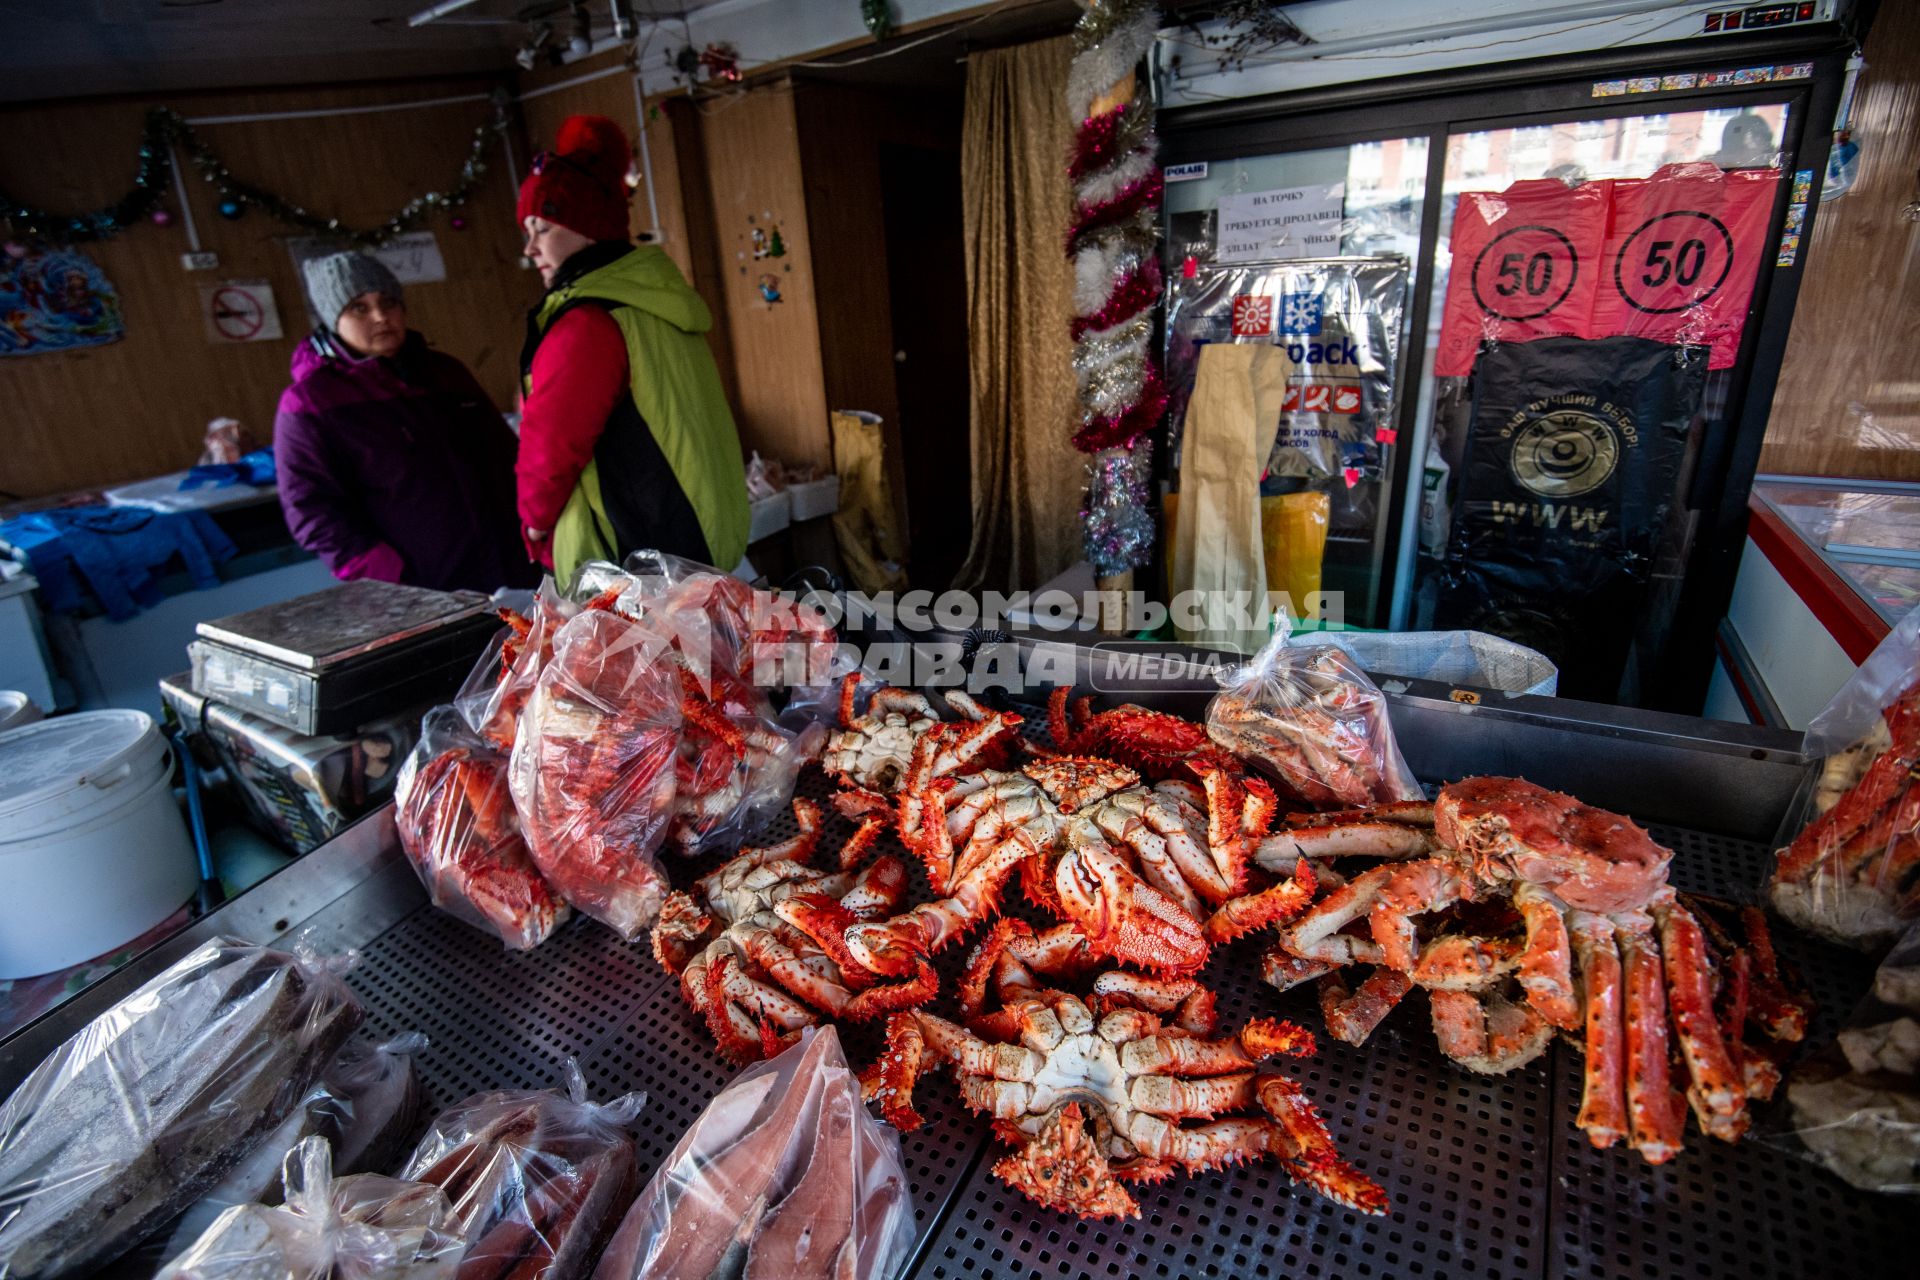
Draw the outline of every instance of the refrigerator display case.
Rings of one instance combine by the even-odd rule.
[[[1335,513],[1325,550],[1324,587],[1343,592],[1345,621],[1377,628],[1471,626],[1505,635],[1554,656],[1579,697],[1696,711],[1712,668],[1715,628],[1723,615],[1744,539],[1746,508],[1829,146],[1847,46],[1833,31],[1690,41],[1170,109],[1162,115],[1166,202],[1167,351],[1175,412],[1169,416],[1168,484],[1179,474],[1180,303],[1226,272],[1303,267],[1312,259],[1406,263],[1405,305],[1399,308],[1389,373],[1392,405],[1367,432],[1379,456],[1303,478],[1280,476],[1280,488],[1306,486],[1327,492]],[[1599,514],[1573,513],[1606,524],[1599,551],[1623,589],[1606,596],[1600,623],[1554,610],[1578,575],[1557,564],[1528,580],[1524,564],[1541,559],[1525,551],[1518,582],[1461,573],[1457,532],[1477,402],[1527,401],[1524,385],[1491,386],[1463,373],[1457,297],[1488,298],[1487,314],[1517,318],[1465,333],[1469,355],[1482,338],[1504,342],[1510,354],[1538,339],[1641,339],[1689,350],[1703,368],[1677,389],[1664,421],[1675,441],[1660,463],[1614,481],[1637,487]],[[1270,342],[1299,343],[1311,321],[1287,286],[1250,285],[1216,304],[1216,340],[1247,341],[1247,321],[1267,321]],[[1746,222],[1660,210],[1630,223],[1620,210],[1679,189],[1681,180],[1739,188]],[[1554,190],[1599,198],[1589,250],[1561,252],[1555,238],[1588,244],[1550,218],[1523,216],[1525,196]],[[1513,215],[1471,262],[1454,262],[1458,214],[1464,205]],[[1546,421],[1540,457],[1551,467],[1592,453],[1585,438],[1604,434],[1569,419]],[[1668,324],[1653,287],[1686,290],[1687,316],[1712,314],[1710,324]],[[1543,322],[1538,315],[1570,295],[1594,324]],[[1535,525],[1569,519],[1551,500],[1515,507]],[[1283,443],[1301,406],[1292,402],[1274,426]],[[1616,436],[1615,456],[1633,453],[1636,435]],[[1516,598],[1510,608],[1485,583],[1495,579]],[[1503,492],[1480,506],[1503,520]],[[1616,288],[1613,315],[1594,292]],[[1263,496],[1283,469],[1268,465]]]
[[[1815,555],[1879,615],[1889,629],[1920,604],[1920,484],[1843,479],[1761,475],[1752,491],[1755,503],[1786,521]]]

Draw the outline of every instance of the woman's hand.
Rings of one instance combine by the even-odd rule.
[[[525,530],[525,536],[528,541],[537,543],[547,541],[551,535],[552,530],[542,530],[529,527]]]

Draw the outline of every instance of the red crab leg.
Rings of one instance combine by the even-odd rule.
[[[1048,723],[1054,746],[1064,749],[1068,747],[1072,734],[1068,717],[1068,704],[1072,691],[1070,686],[1056,686],[1048,698]]]
[[[1431,1020],[1440,1051],[1471,1070],[1486,1074],[1501,1074],[1529,1064],[1545,1051],[1554,1029],[1529,1006],[1492,995],[1442,989],[1429,991]]]
[[[1121,970],[1111,970],[1096,977],[1092,990],[1102,1013],[1115,1009],[1136,1008],[1159,1014],[1173,1014],[1178,1028],[1196,1035],[1210,1036],[1217,1025],[1216,997],[1213,992],[1194,979],[1158,978]]]
[[[1664,981],[1650,923],[1643,913],[1627,913],[1613,920],[1624,970],[1623,1002],[1626,1048],[1626,1092],[1632,1144],[1649,1163],[1664,1163],[1680,1152],[1685,1118],[1676,1108],[1669,1076],[1670,1045]]]
[[[1261,1105],[1280,1126],[1296,1152],[1281,1161],[1293,1178],[1324,1196],[1368,1215],[1385,1214],[1390,1202],[1384,1189],[1339,1157],[1322,1118],[1297,1082],[1277,1073],[1263,1077],[1256,1089]]]
[[[853,869],[865,856],[874,842],[890,823],[889,816],[874,813],[861,820],[855,831],[843,845],[839,853],[839,866],[844,871]]]
[[[1526,946],[1520,958],[1519,982],[1533,1008],[1556,1027],[1569,1030],[1580,1026],[1580,1008],[1573,984],[1571,947],[1561,905],[1552,895],[1524,881],[1515,888],[1513,901],[1526,923]]]
[[[1656,908],[1673,1022],[1689,1072],[1688,1098],[1703,1131],[1730,1142],[1744,1133],[1749,1121],[1742,1076],[1722,1039],[1713,1007],[1706,943],[1699,923],[1684,906],[1671,901]]]
[[[912,1132],[922,1125],[923,1119],[912,1107],[912,1095],[925,1056],[925,1040],[917,1012],[907,1011],[893,1014],[887,1023],[885,1047],[879,1057],[859,1075],[865,1102],[879,1103],[883,1117],[902,1132]]]
[[[1289,827],[1259,840],[1253,853],[1255,863],[1271,870],[1298,857],[1334,858],[1352,855],[1393,860],[1407,860],[1428,856],[1436,847],[1431,828],[1387,820],[1365,820]]]
[[[1126,1042],[1119,1047],[1122,1064],[1130,1074],[1171,1073],[1195,1076],[1219,1075],[1252,1068],[1265,1058],[1279,1054],[1299,1056],[1314,1053],[1313,1034],[1294,1024],[1277,1019],[1259,1018],[1250,1020],[1237,1035],[1212,1040],[1200,1039],[1180,1032],[1149,1036]]]
[[[1084,936],[1071,924],[1061,924],[1037,933],[1026,922],[1002,916],[970,955],[959,985],[958,1002],[964,1018],[970,1020],[981,1015],[990,981],[1004,993],[1010,985],[1037,989],[1032,969],[1053,977],[1073,977],[1085,972],[1095,962]]]
[[[1377,944],[1341,933],[1349,923],[1369,915],[1382,889],[1398,870],[1392,865],[1368,870],[1334,891],[1281,931],[1281,944],[1291,953],[1303,959],[1324,961],[1337,965],[1370,958],[1363,951],[1378,951]]]
[[[1205,931],[1209,941],[1216,944],[1230,941],[1268,925],[1292,919],[1308,906],[1316,890],[1317,880],[1310,861],[1303,858],[1297,861],[1294,876],[1260,892],[1235,898],[1222,905],[1206,922]]]
[[[770,930],[760,930],[747,934],[742,946],[750,960],[783,988],[829,1016],[839,1016],[853,994],[843,985],[824,976],[808,966],[797,954]]]
[[[1336,966],[1329,961],[1306,959],[1286,951],[1282,942],[1275,942],[1261,955],[1261,968],[1263,980],[1283,992],[1302,983],[1332,973]]]
[[[1585,1071],[1583,1101],[1576,1123],[1596,1148],[1607,1148],[1628,1135],[1628,1124],[1623,1086],[1622,968],[1612,925],[1601,915],[1575,911],[1571,916],[1571,936],[1585,988]]]
[[[1920,685],[1915,685],[1884,713],[1892,741],[1870,766],[1860,780],[1833,808],[1807,827],[1780,856],[1775,873],[1777,880],[1797,881],[1809,878],[1828,851],[1839,847],[1892,801],[1903,786],[1920,755]]]
[[[1900,882],[1902,869],[1894,865],[1902,843],[1910,843],[1920,824],[1920,786],[1910,784],[1838,852],[1837,874],[1844,878],[1891,890]]]
[[[854,728],[856,694],[862,676],[860,672],[856,671],[845,676],[841,684],[838,707],[839,723],[844,730]]]
[[[1356,1046],[1363,1044],[1371,1033],[1413,986],[1412,979],[1396,970],[1380,966],[1351,994],[1339,973],[1329,973],[1319,979],[1318,993],[1321,1009],[1329,1033],[1342,1042]]]
[[[1443,859],[1433,858],[1409,863],[1396,870],[1380,889],[1370,911],[1371,934],[1382,949],[1385,964],[1411,974],[1416,964],[1419,944],[1414,918],[1420,914],[1443,910],[1459,902],[1473,900],[1472,884],[1457,866]]]
[[[1809,1014],[1808,1003],[1793,995],[1782,980],[1767,918],[1758,907],[1742,908],[1741,921],[1747,936],[1747,949],[1753,960],[1749,998],[1749,1014],[1771,1038],[1784,1041],[1799,1041],[1805,1037]]]

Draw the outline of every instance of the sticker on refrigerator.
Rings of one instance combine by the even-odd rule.
[[[1273,298],[1254,295],[1243,295],[1234,299],[1232,306],[1232,336],[1237,337],[1261,337],[1271,335],[1273,327]]]
[[[1221,197],[1217,206],[1216,261],[1223,264],[1329,256],[1339,253],[1344,205],[1344,182],[1272,190]]]
[[[1166,183],[1206,179],[1209,172],[1209,162],[1202,161],[1171,165],[1163,168],[1163,176]]]

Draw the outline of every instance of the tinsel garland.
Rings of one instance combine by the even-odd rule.
[[[120,199],[95,211],[64,215],[32,207],[0,192],[0,221],[10,234],[43,238],[60,244],[107,239],[144,218],[160,201],[172,179],[171,148],[178,146],[203,180],[213,185],[219,202],[260,209],[281,222],[345,239],[356,245],[376,245],[396,237],[418,224],[430,209],[451,209],[467,203],[486,170],[485,151],[503,134],[508,122],[505,100],[496,101],[494,119],[476,128],[457,182],[445,191],[429,191],[413,198],[377,227],[358,229],[345,228],[339,219],[317,215],[236,177],[179,113],[165,107],[148,110],[138,150],[138,167],[133,189]]]
[[[1147,564],[1156,538],[1150,496],[1151,434],[1163,413],[1167,394],[1150,349],[1150,310],[1164,286],[1158,258],[1159,214],[1165,183],[1155,159],[1157,143],[1149,94],[1141,90],[1125,103],[1094,113],[1093,106],[1136,69],[1154,39],[1160,16],[1151,0],[1094,0],[1076,27],[1066,98],[1077,129],[1067,172],[1073,188],[1074,214],[1064,242],[1075,271],[1075,314],[1071,324],[1081,423],[1072,440],[1077,449],[1092,455],[1082,513],[1084,554],[1102,578]]]

